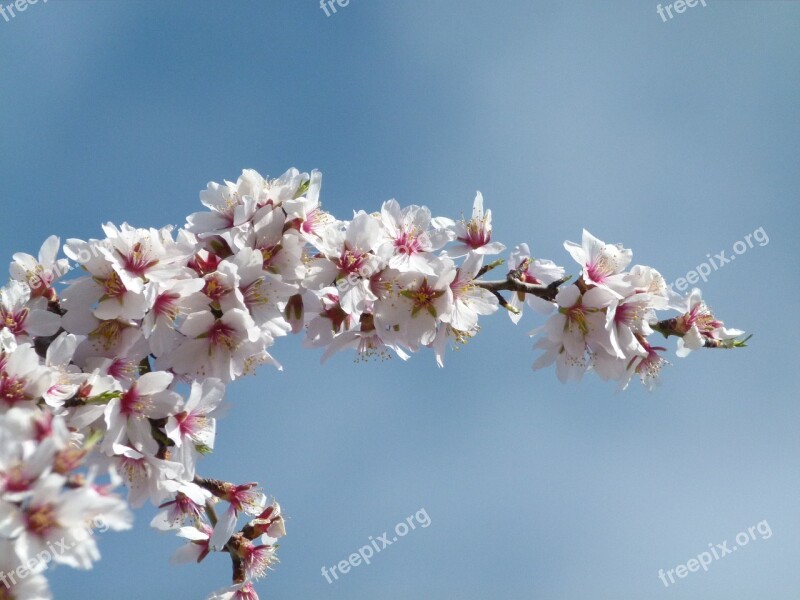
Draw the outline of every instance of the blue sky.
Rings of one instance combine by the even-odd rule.
[[[218,452],[205,462],[205,475],[261,481],[289,516],[280,566],[259,589],[269,598],[647,599],[793,597],[800,587],[798,438],[797,367],[797,277],[800,125],[800,3],[708,0],[664,23],[651,0],[587,2],[355,1],[328,18],[315,0],[214,2],[50,1],[0,23],[0,201],[2,212],[1,256],[36,251],[44,237],[98,237],[102,221],[145,226],[179,224],[198,207],[197,193],[210,180],[234,179],[244,167],[275,176],[291,166],[324,171],[323,205],[343,217],[392,197],[456,218],[469,211],[477,188],[493,210],[496,237],[510,246],[527,241],[535,253],[573,269],[561,244],[587,228],[600,238],[633,248],[636,261],[656,267],[671,281],[762,226],[770,238],[710,275],[704,297],[727,323],[756,334],[748,350],[675,356],[652,394],[635,385],[622,395],[598,379],[562,386],[551,371],[532,372],[531,330],[541,322],[529,313],[516,328],[501,314],[485,320],[483,332],[439,370],[428,353],[378,364],[356,364],[344,354],[319,367],[319,355],[287,339],[274,348],[286,371],[265,370],[228,388],[232,410],[218,428]],[[203,567],[167,565],[178,540],[152,531],[144,509],[133,532],[103,536],[103,562],[91,573],[50,570],[56,598],[201,597],[228,582],[230,565],[220,556]],[[321,566],[331,566],[423,507],[432,520],[331,585],[320,575]],[[766,519],[774,533],[665,588],[656,576]]]

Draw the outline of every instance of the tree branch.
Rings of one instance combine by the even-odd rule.
[[[493,293],[497,296],[499,291],[509,291],[530,294],[548,301],[554,301],[560,286],[571,278],[571,276],[564,277],[548,285],[536,284],[527,283],[513,277],[511,272],[505,280],[483,281],[474,281],[474,285],[487,290]]]

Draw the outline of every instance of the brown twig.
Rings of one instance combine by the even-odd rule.
[[[509,291],[530,294],[548,301],[554,301],[560,286],[571,278],[571,276],[564,277],[547,285],[527,283],[515,278],[511,272],[505,280],[485,281],[474,281],[474,285],[478,286],[491,292],[497,296],[499,301],[502,297],[499,294],[500,291]],[[507,304],[503,298],[501,305]]]

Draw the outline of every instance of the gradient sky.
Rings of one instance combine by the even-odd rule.
[[[762,226],[770,238],[712,274],[703,288],[707,301],[728,324],[756,334],[746,350],[698,352],[665,368],[662,385],[650,394],[635,382],[624,394],[596,378],[561,386],[553,371],[530,371],[535,356],[526,333],[542,322],[529,312],[517,328],[502,313],[484,320],[482,333],[438,370],[430,353],[373,364],[356,364],[344,354],[319,367],[319,353],[302,349],[297,339],[281,340],[273,349],[286,371],[266,369],[229,387],[230,414],[218,425],[217,451],[202,467],[204,475],[259,482],[281,502],[288,520],[277,569],[260,587],[262,598],[595,600],[795,598],[800,586],[800,496],[797,320],[800,117],[800,2],[708,0],[664,23],[651,0],[577,2],[438,0],[355,0],[328,18],[315,1],[162,2],[50,0],[0,23],[0,256],[36,251],[46,236],[97,238],[105,221],[143,226],[182,225],[208,180],[235,179],[244,167],[275,177],[291,166],[322,169],[324,206],[345,219],[353,209],[375,210],[387,198],[430,206],[434,213],[459,218],[480,188],[494,214],[495,236],[509,246],[526,241],[535,253],[576,270],[561,244],[587,228],[602,239],[632,247],[635,261],[656,267],[671,281]],[[56,598],[201,598],[229,582],[230,562],[218,555],[201,567],[166,564],[179,540],[148,528],[152,510],[141,510],[134,532],[102,535],[103,561],[89,574],[62,568],[49,571]],[[424,507],[432,521],[330,585],[319,573]],[[665,588],[656,575],[766,519],[773,533]]]

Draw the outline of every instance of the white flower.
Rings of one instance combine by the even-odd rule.
[[[32,570],[28,568],[30,573],[27,577],[21,578],[15,575],[15,571],[23,564],[23,560],[17,553],[12,541],[0,538],[0,582],[3,586],[0,590],[0,598],[6,598],[10,600],[52,600],[52,595],[47,580],[41,573],[49,564],[45,561],[37,561]],[[41,559],[46,559],[47,555],[43,555]]]
[[[38,255],[38,260],[29,254],[23,253],[17,253],[13,255],[13,261],[10,265],[10,273],[12,278],[18,281],[25,282],[30,288],[32,297],[44,297],[49,299],[53,298],[52,284],[68,271],[70,267],[67,259],[56,259],[60,246],[60,239],[56,236],[50,236],[42,245]]]
[[[49,369],[41,365],[38,355],[30,344],[21,344],[9,355],[0,355],[0,412],[4,412],[9,408],[16,406],[32,406],[49,388],[53,379],[53,374]]]
[[[657,383],[661,368],[668,362],[659,355],[659,352],[664,352],[667,348],[652,346],[644,339],[640,337],[639,342],[643,349],[642,355],[634,357],[629,366],[624,377],[621,380],[621,389],[625,389],[630,379],[635,374],[639,375],[641,381],[647,388],[652,390]]]
[[[439,326],[436,333],[436,337],[430,345],[433,350],[437,364],[440,368],[444,368],[444,358],[446,350],[448,346],[453,347],[457,349],[468,342],[478,331],[477,327],[471,331],[459,330],[455,329],[450,325],[445,323]]]
[[[263,270],[280,277],[287,282],[295,283],[301,281],[307,271],[302,261],[304,240],[295,229],[288,229],[289,223],[283,209],[269,205],[261,209],[254,219],[252,227],[240,228],[234,239],[237,250],[237,254],[246,249],[257,251],[261,257],[261,266]]]
[[[581,351],[581,354],[572,354],[562,342],[557,341],[547,338],[541,338],[533,347],[545,351],[533,364],[533,369],[538,370],[549,366],[554,363],[556,364],[556,371],[558,379],[563,383],[580,380],[589,367],[585,352]]]
[[[179,319],[188,314],[208,308],[209,298],[201,292],[206,285],[206,280],[199,278],[180,280],[172,280],[161,283],[154,283],[148,286],[145,293],[149,309],[142,322],[142,335],[148,340],[152,354],[157,357],[168,353],[178,346],[182,337],[176,330],[176,326]]]
[[[562,344],[570,356],[582,357],[587,349],[594,351],[604,351],[615,356],[621,354],[614,346],[610,333],[613,316],[613,308],[616,304],[616,296],[608,289],[601,287],[595,287],[582,294],[576,284],[560,288],[555,298],[560,310],[548,319],[544,327],[550,340],[557,344]],[[612,312],[604,312],[610,307]]]
[[[500,254],[506,247],[498,242],[491,242],[492,227],[491,222],[491,210],[483,210],[483,195],[478,191],[473,204],[472,218],[468,222],[462,221],[456,223],[454,232],[457,243],[447,250],[448,255],[455,258],[463,256],[470,252],[486,255]]]
[[[55,339],[49,346],[46,354],[45,365],[52,370],[54,380],[49,388],[43,395],[45,402],[50,406],[57,409],[61,407],[65,401],[73,397],[78,391],[82,382],[86,380],[86,375],[80,372],[79,368],[71,363],[78,346],[78,337],[64,332]]]
[[[607,287],[622,295],[631,291],[631,286],[626,280],[625,270],[632,258],[632,250],[623,248],[620,244],[613,245],[603,242],[584,229],[581,245],[568,241],[564,242],[564,247],[582,268],[582,277],[587,284],[593,284]]]
[[[616,352],[617,358],[630,358],[637,354],[641,354],[643,350],[636,335],[646,337],[653,333],[649,323],[655,319],[655,312],[653,307],[654,301],[659,302],[659,298],[646,293],[635,293],[623,299],[614,307],[609,307],[611,317],[608,329],[611,341],[611,346]]]
[[[240,196],[237,184],[227,181],[223,185],[211,181],[205,190],[200,193],[200,199],[202,204],[211,210],[207,212],[198,212],[188,216],[186,229],[190,232],[196,234],[202,239],[218,235],[232,245],[232,232],[240,226],[250,221],[255,213],[257,206],[256,199],[251,196]]]
[[[208,543],[210,537],[213,532],[212,528],[204,523],[200,522],[195,526],[188,526],[179,528],[177,535],[189,541],[189,543],[182,546],[174,553],[170,561],[171,564],[198,563],[203,560],[210,551]]]
[[[305,344],[310,347],[319,347],[328,345],[334,338],[336,334],[350,329],[358,322],[358,318],[344,311],[340,304],[339,291],[333,287],[326,287],[316,291],[306,291],[303,296],[303,306],[308,322],[306,326],[306,337]]]
[[[64,319],[64,328],[73,333],[81,333],[92,315],[101,320],[124,320],[141,319],[148,308],[141,281],[126,275],[124,279],[105,255],[108,251],[103,243],[94,240],[86,241],[70,239],[65,246],[65,253],[78,262],[90,275],[73,281],[63,292],[61,306],[68,312]]]
[[[223,399],[225,388],[220,380],[211,378],[201,382],[193,382],[190,395],[186,402],[177,414],[169,416],[166,426],[166,434],[175,444],[173,457],[184,466],[186,479],[194,479],[196,459],[199,455],[210,452],[214,447],[216,420],[211,415],[216,411]]]
[[[297,168],[290,168],[278,178],[270,180],[266,179],[253,169],[244,169],[236,184],[237,191],[240,196],[254,198],[257,208],[279,206],[295,198],[302,197],[301,194],[309,194],[319,193],[319,183],[320,175],[318,171],[314,171],[310,177],[308,173],[301,173]]]
[[[378,299],[371,288],[371,280],[384,266],[380,258],[374,254],[380,241],[380,225],[377,219],[363,212],[356,214],[344,232],[331,228],[327,229],[318,245],[324,256],[312,260],[304,284],[309,289],[320,289],[335,283],[340,292],[340,304],[347,313],[359,316],[366,308],[367,303]]]
[[[678,339],[678,349],[675,353],[680,357],[687,357],[692,351],[704,346],[707,340],[711,343],[728,340],[732,340],[739,336],[743,335],[744,331],[724,327],[724,323],[716,319],[711,310],[702,300],[701,289],[695,288],[685,297],[681,308],[686,312],[677,319],[676,331],[683,336]]]
[[[84,430],[90,427],[101,431],[105,431],[105,421],[104,417],[106,408],[105,404],[95,403],[90,403],[85,405],[70,408],[67,412],[67,422],[69,426],[77,430]],[[76,398],[83,400],[95,397],[101,397],[114,392],[122,392],[121,383],[113,377],[103,373],[98,369],[91,373],[85,374],[82,379]]]
[[[509,258],[509,271],[516,274],[516,278],[525,283],[543,285],[548,285],[563,278],[565,273],[564,268],[556,265],[553,261],[535,258],[531,256],[528,245],[523,243],[515,247]],[[518,323],[522,316],[522,311],[525,303],[541,314],[549,314],[554,309],[554,303],[548,301],[531,294],[526,294],[522,292],[512,293],[508,304],[519,312],[507,311],[513,323]]]
[[[321,360],[324,364],[334,353],[351,348],[357,351],[357,360],[367,360],[373,358],[385,359],[389,356],[388,349],[392,351],[403,360],[407,360],[410,356],[402,349],[405,343],[401,335],[391,330],[378,332],[375,327],[373,315],[362,314],[358,328],[340,332],[327,344],[327,348]]]
[[[223,548],[236,528],[239,515],[243,513],[255,517],[262,513],[266,504],[266,496],[257,486],[254,482],[241,485],[226,484],[226,493],[223,499],[229,503],[228,509],[219,517],[209,541],[209,547],[215,551]]]
[[[451,237],[448,231],[440,229],[431,229],[431,215],[428,208],[414,205],[401,208],[398,202],[393,199],[383,203],[381,210],[381,235],[377,253],[388,266],[401,272],[415,271],[432,276],[436,275],[428,253],[438,250],[448,242]]]
[[[396,328],[400,333],[405,344],[415,350],[421,345],[428,345],[432,343],[436,335],[438,321],[446,314],[450,318],[453,308],[453,291],[450,286],[456,276],[455,264],[447,257],[438,260],[436,267],[437,276],[432,278],[413,272],[396,274],[393,281],[393,291],[375,303],[375,324],[380,332]]]
[[[170,373],[159,371],[144,374],[123,391],[120,397],[111,399],[106,406],[104,414],[107,430],[102,447],[104,451],[111,452],[114,445],[126,443],[126,439],[136,450],[153,457],[158,452],[158,443],[153,439],[150,420],[166,418],[176,412],[181,400],[180,395],[168,389],[175,377]]]
[[[132,516],[119,498],[100,494],[89,486],[64,490],[66,479],[60,475],[52,474],[39,480],[33,490],[31,496],[21,509],[6,505],[0,506],[0,535],[15,538],[15,550],[24,561],[40,556],[42,552],[57,549],[51,553],[54,562],[82,569],[91,568],[93,562],[99,559],[99,553],[91,532],[87,530],[87,523],[96,519],[102,519],[110,529],[118,530],[131,528]]]
[[[260,600],[251,582],[245,582],[243,583],[234,585],[217,591],[209,596],[208,596],[207,600]]]
[[[42,439],[35,428],[41,417],[40,410],[34,409],[12,408],[0,417],[0,497],[7,502],[21,502],[30,496],[38,480],[51,472],[53,460],[58,450],[62,448],[67,434],[63,421],[59,420],[56,425],[57,435]]]
[[[274,275],[263,270],[261,253],[246,247],[229,260],[236,266],[238,277],[238,294],[235,301],[230,297],[224,297],[219,303],[223,312],[242,306],[246,308],[256,325],[272,338],[286,335],[292,330],[283,312],[290,297],[297,292],[297,285],[289,284],[282,281],[279,275]]]
[[[156,368],[165,370],[172,369],[177,373],[195,379],[214,377],[227,383],[245,373],[249,368],[254,357],[266,354],[265,350],[268,340],[264,339],[261,332],[247,312],[239,309],[226,311],[219,319],[209,310],[190,314],[179,329],[187,338],[172,352],[159,358],[156,362]],[[265,360],[272,360],[267,354]]]
[[[626,276],[626,280],[634,287],[633,293],[641,293],[648,294],[650,298],[650,305],[655,310],[664,310],[673,306],[676,300],[680,299],[679,295],[669,289],[663,276],[655,269],[651,267],[640,265],[634,265]]]
[[[74,355],[73,362],[86,370],[87,360],[94,357],[100,357],[116,359],[125,357],[139,361],[150,352],[148,345],[142,334],[142,329],[137,321],[120,319],[99,319],[87,308],[77,303],[62,318],[62,326],[68,332],[77,336],[80,341]]]
[[[453,301],[449,312],[442,313],[440,317],[441,321],[449,324],[453,329],[464,332],[471,332],[476,329],[479,315],[488,315],[494,313],[498,308],[498,299],[489,291],[474,284],[475,279],[483,264],[483,256],[475,253],[470,253],[464,262],[456,271],[455,277],[450,284]]]
[[[137,293],[142,293],[146,281],[166,281],[186,276],[188,270],[184,265],[193,248],[189,245],[176,243],[172,238],[170,226],[159,230],[134,228],[124,222],[119,229],[110,222],[102,227],[108,239],[98,248],[103,256],[108,260],[126,288]]]
[[[152,519],[150,525],[154,528],[162,531],[166,531],[180,528],[184,522],[198,523],[201,516],[205,511],[205,503],[212,497],[211,493],[190,481],[165,480],[162,487],[172,495],[174,499],[161,504],[159,513]]]
[[[117,445],[112,449],[115,455],[116,469],[122,478],[122,482],[129,488],[128,503],[134,508],[140,508],[149,499],[153,504],[158,505],[172,495],[166,485],[167,481],[176,479],[182,475],[183,467],[178,463],[168,461],[145,455],[129,447]]]
[[[54,335],[60,328],[61,324],[61,316],[47,310],[47,301],[43,298],[31,299],[31,291],[27,284],[13,280],[5,287],[0,289],[0,329],[7,329],[20,341],[29,341],[33,337]]]
[[[315,169],[311,174],[307,190],[303,196],[283,201],[282,207],[286,214],[286,221],[296,228],[301,238],[310,243],[315,244],[326,228],[336,224],[336,219],[328,213],[322,210],[319,198],[322,178],[322,174]]]

